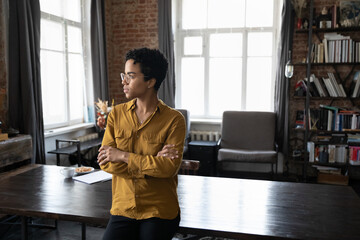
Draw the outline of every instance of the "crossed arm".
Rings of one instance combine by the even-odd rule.
[[[170,177],[175,175],[180,167],[182,156],[182,152],[185,135],[185,120],[178,118],[174,120],[169,129],[165,144],[162,148],[156,155],[150,154],[145,155],[124,151],[116,146],[115,140],[115,136],[113,136],[113,121],[112,116],[109,116],[106,130],[104,138],[103,145],[99,150],[98,159],[98,163],[103,170],[112,174],[126,178],[143,178],[147,176],[162,178]]]
[[[97,159],[100,166],[105,164],[109,162],[116,163],[116,162],[120,163],[121,162],[128,163],[129,155],[131,155],[127,152],[122,151],[114,147],[103,145],[99,150],[98,156]],[[158,152],[156,156],[158,157],[162,156],[163,157],[167,157],[171,159],[178,158],[179,156],[174,144],[167,144]]]

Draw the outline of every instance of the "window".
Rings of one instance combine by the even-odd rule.
[[[41,14],[41,29],[40,52],[42,93],[44,124],[46,129],[56,127],[67,126],[73,124],[84,122],[86,114],[85,66],[86,60],[85,56],[86,46],[84,39],[86,35],[84,19],[84,13],[83,0],[40,0]]]
[[[177,85],[176,100],[176,107],[190,110],[192,117],[203,118],[221,118],[223,110],[244,110],[273,111],[274,93],[274,75],[275,51],[278,1],[268,0],[175,0],[174,5],[176,14],[175,35]]]

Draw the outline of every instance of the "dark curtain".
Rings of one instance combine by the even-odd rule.
[[[158,0],[158,21],[159,49],[165,56],[169,62],[168,72],[161,86],[158,91],[158,97],[166,103],[169,107],[175,107],[175,70],[174,49],[174,45],[172,31],[171,1],[167,0]]]
[[[9,93],[9,125],[22,133],[32,135],[33,153],[32,163],[45,163],[44,135],[41,85],[40,62],[40,9],[39,0],[9,0]]]
[[[108,81],[107,64],[106,43],[105,20],[105,11],[104,0],[91,0],[91,46],[92,66],[93,76],[94,100],[95,102],[99,98],[102,100],[109,100]]]
[[[290,79],[287,79],[284,74],[285,70],[285,66],[288,60],[288,53],[292,48],[293,37],[294,23],[294,18],[292,8],[291,1],[285,0],[283,2],[282,17],[280,38],[278,50],[277,67],[275,89],[275,111],[277,114],[277,119],[276,134],[278,146],[280,151],[286,156],[288,152],[289,126],[289,89]]]

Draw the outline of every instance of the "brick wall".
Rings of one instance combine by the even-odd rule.
[[[6,72],[5,51],[5,29],[4,22],[3,5],[3,1],[0,1],[0,121],[2,121],[5,125],[6,123],[7,117],[7,82]]]
[[[124,60],[126,52],[134,48],[146,47],[153,48],[158,48],[158,22],[157,17],[158,15],[157,0],[105,0],[106,21],[106,29],[108,64],[109,86],[109,91],[110,99],[114,99],[116,104],[127,101],[122,90],[122,86],[119,74],[124,71],[125,60]]]

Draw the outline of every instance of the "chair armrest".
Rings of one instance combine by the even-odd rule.
[[[70,140],[60,139],[56,139],[57,142],[64,142],[73,143],[77,143],[81,141],[77,140]]]
[[[217,147],[220,148],[221,141],[221,137],[220,137],[216,144]]]
[[[277,143],[275,142],[274,141],[274,146],[276,153],[277,151],[277,154],[279,149],[277,148],[279,148]]]
[[[56,139],[56,149],[59,149],[59,143],[62,142],[73,143],[78,145],[78,149],[80,149],[80,141],[78,140],[72,140],[60,139]]]

